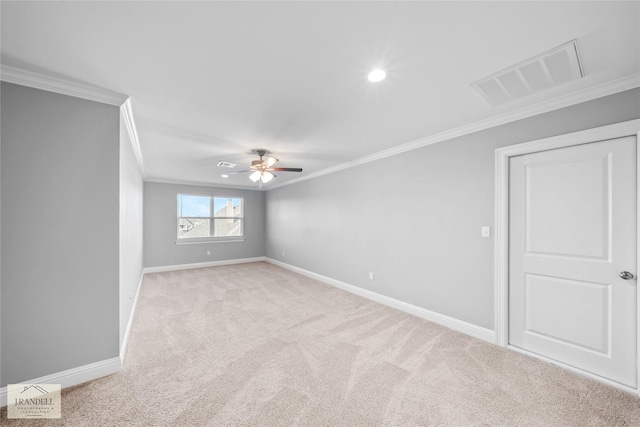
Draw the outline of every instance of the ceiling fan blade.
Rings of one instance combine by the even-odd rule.
[[[271,157],[268,157],[263,160],[262,165],[266,167],[267,168],[269,168],[279,161],[279,159]]]
[[[292,172],[302,172],[303,169],[301,168],[270,168],[269,170],[277,171]]]
[[[227,175],[238,174],[243,173],[250,172],[250,170],[241,170],[243,171],[239,171],[231,172],[227,173]]]

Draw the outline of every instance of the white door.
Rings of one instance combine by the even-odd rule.
[[[511,157],[509,169],[509,344],[634,388],[637,384],[636,365],[636,205],[636,136],[626,137]],[[618,276],[626,270],[635,276],[626,280]]]

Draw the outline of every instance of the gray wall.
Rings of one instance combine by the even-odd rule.
[[[493,238],[481,238],[481,226],[490,225],[493,231],[494,211],[494,150],[499,147],[633,119],[640,118],[640,90],[636,89],[479,132],[324,176],[268,191],[266,198],[266,256],[280,261],[486,328],[493,329]],[[369,280],[368,272],[374,272],[374,281]]]
[[[264,256],[265,252],[264,211],[264,192],[237,189],[144,182],[144,267],[155,267],[238,259]],[[177,193],[201,194],[208,195],[243,197],[245,204],[245,240],[241,242],[227,242],[184,244],[176,245],[177,213]],[[212,252],[208,257],[207,251]]]
[[[1,83],[1,293],[1,385],[20,382],[118,356],[118,276],[119,108],[13,84]]]
[[[134,298],[139,287],[143,269],[143,190],[144,184],[125,124],[121,114],[120,121],[120,163],[119,174],[120,178],[119,195],[119,314],[119,343],[122,348],[124,336],[133,308]]]

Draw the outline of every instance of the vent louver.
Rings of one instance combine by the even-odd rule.
[[[578,79],[584,76],[577,49],[577,40],[573,40],[546,52],[528,59],[475,82],[470,85],[493,106],[502,104]]]
[[[219,167],[229,168],[233,168],[237,165],[236,164],[229,162],[224,161],[220,161],[217,165]]]

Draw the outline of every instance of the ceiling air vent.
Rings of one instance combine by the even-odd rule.
[[[234,163],[224,161],[220,161],[217,165],[219,167],[229,168],[233,168],[237,165]]]
[[[582,66],[579,59],[577,47],[577,40],[573,40],[546,52],[528,59],[475,82],[470,85],[493,106],[498,105],[578,79],[584,76]]]

